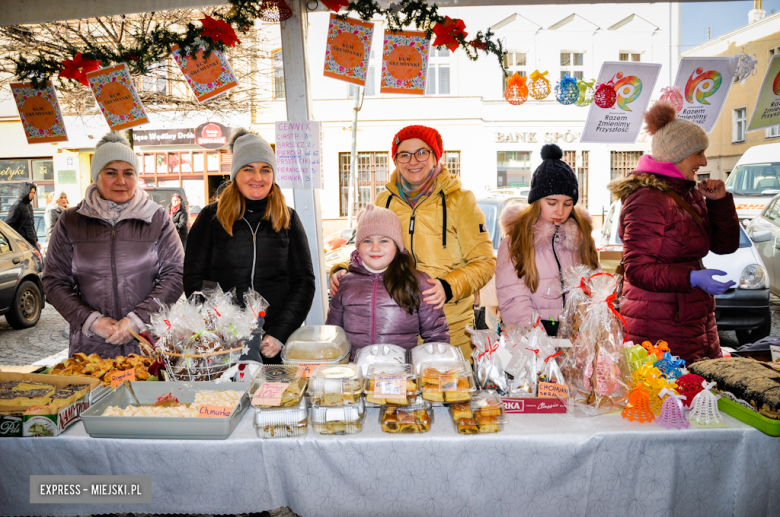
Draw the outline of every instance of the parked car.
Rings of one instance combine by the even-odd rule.
[[[780,193],[780,143],[769,144],[754,146],[747,150],[739,160],[726,181],[726,190],[733,194],[738,216],[740,220],[752,219],[760,214],[771,198]]]
[[[756,248],[764,263],[769,276],[770,288],[773,294],[780,296],[780,194],[771,200],[757,217],[753,218],[747,228],[747,234],[756,244]]]
[[[188,227],[191,227],[197,217],[197,214],[201,211],[202,207],[198,206],[194,206],[190,207],[187,198],[185,191],[182,187],[143,187],[151,199],[152,200],[164,208],[168,206],[172,195],[177,194],[181,195],[183,204],[189,215]]]
[[[769,305],[769,298],[771,281],[764,261],[757,248],[759,241],[755,238],[751,241],[744,229],[740,226],[740,244],[738,250],[728,255],[718,255],[711,252],[703,259],[704,266],[709,269],[717,269],[728,272],[726,277],[718,276],[717,280],[725,282],[731,280],[736,283],[735,287],[716,297],[716,322],[719,330],[735,330],[739,344],[752,343],[769,335],[771,328],[771,315]],[[606,217],[604,227],[593,231],[593,236],[597,247],[622,243],[618,235],[619,220],[621,201],[616,201],[611,205]]]
[[[347,244],[354,244],[354,240],[356,235],[356,228],[347,228],[347,229],[337,232],[332,233],[324,238],[324,254],[338,249]]]
[[[37,324],[45,304],[40,276],[43,269],[43,259],[40,253],[14,230],[4,222],[0,221],[0,315],[5,315],[6,319],[10,326],[16,329],[22,329],[31,327]]]

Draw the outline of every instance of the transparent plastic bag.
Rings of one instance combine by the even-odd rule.
[[[587,280],[593,274],[593,270],[585,265],[576,265],[568,268],[562,274],[564,286],[563,293],[565,296],[565,301],[563,309],[560,316],[560,324],[559,337],[568,339],[573,343],[576,339],[577,334],[584,319],[590,290],[587,284]]]
[[[501,359],[497,353],[501,344],[501,340],[494,330],[474,330],[467,326],[467,330],[470,334],[475,348],[472,355],[477,384],[480,389],[487,389],[494,390],[503,396],[507,396],[509,389],[508,379]]]

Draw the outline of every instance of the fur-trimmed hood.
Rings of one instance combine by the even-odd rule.
[[[559,231],[562,236],[562,240],[561,244],[565,249],[572,250],[578,249],[581,242],[581,232],[576,222],[570,217],[567,221],[562,224]],[[552,248],[552,238],[556,231],[555,225],[540,218],[534,225],[534,237],[535,247],[539,248],[543,247]],[[516,224],[522,212],[527,207],[524,205],[516,204],[505,207],[502,211],[499,217],[499,224],[504,235],[508,235]],[[574,210],[584,219],[592,224],[592,219],[589,213],[581,206],[575,205]]]
[[[665,181],[654,174],[644,173],[634,174],[628,177],[614,180],[606,186],[612,194],[613,201],[625,198],[642,188],[650,187],[665,192],[671,190],[671,186]]]

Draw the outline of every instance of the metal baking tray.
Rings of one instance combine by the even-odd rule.
[[[106,417],[102,415],[108,406],[126,407],[135,403],[129,391],[125,386],[121,386],[84,412],[81,417],[88,434],[94,438],[161,439],[200,440],[206,439],[217,440],[227,439],[240,421],[250,404],[248,392],[250,386],[248,382],[234,383],[194,382],[132,382],[132,387],[141,404],[153,403],[161,396],[171,393],[181,402],[186,403],[194,402],[195,394],[201,390],[225,391],[234,390],[244,392],[237,409],[227,418],[147,417]]]

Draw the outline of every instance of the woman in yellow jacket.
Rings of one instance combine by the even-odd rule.
[[[496,263],[490,238],[485,226],[485,216],[477,206],[474,193],[463,189],[460,179],[446,170],[439,162],[444,151],[440,134],[435,129],[419,125],[413,125],[404,128],[395,135],[392,145],[392,155],[396,167],[384,192],[377,195],[375,204],[394,211],[401,220],[404,231],[404,244],[414,258],[416,267],[430,276],[431,288],[423,291],[423,301],[438,308],[443,306],[449,327],[451,344],[461,347],[464,356],[468,358],[472,349],[465,327],[473,322],[473,295],[488,283],[493,275]],[[340,279],[346,272],[347,263],[334,266],[330,285],[331,295],[337,291]]]

